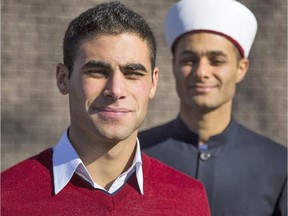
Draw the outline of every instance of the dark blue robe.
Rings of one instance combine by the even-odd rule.
[[[210,205],[212,216],[256,216],[287,215],[287,149],[271,140],[252,131],[232,120],[224,132],[209,139],[207,150],[200,150],[198,146],[198,135],[193,132],[186,127],[182,120],[178,118],[166,124],[140,133],[139,138],[141,146],[144,152],[177,169],[191,176],[200,180],[205,186]]]

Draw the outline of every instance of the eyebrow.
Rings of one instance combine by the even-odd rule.
[[[92,60],[88,61],[85,65],[83,65],[82,69],[84,68],[88,68],[95,67],[104,68],[111,69],[111,68],[110,64],[106,63],[107,62],[97,61]]]
[[[129,63],[131,64],[127,64],[120,67],[121,71],[123,70],[126,71],[124,70],[128,71],[126,70],[133,71],[137,71],[148,72],[148,71],[145,67],[145,66],[139,63]]]
[[[89,60],[82,68],[82,69],[89,68],[104,68],[108,70],[113,70],[110,64],[102,61]],[[123,71],[137,71],[148,72],[148,71],[145,66],[139,63],[128,63],[128,64],[121,66],[120,65],[120,70]]]
[[[221,56],[226,58],[229,56],[227,54],[222,51],[210,51],[206,54],[210,57]]]
[[[197,52],[193,50],[185,50],[179,54],[181,55],[179,56],[188,55],[197,55]]]

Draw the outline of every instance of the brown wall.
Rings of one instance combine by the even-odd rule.
[[[62,41],[63,35],[69,21],[87,8],[103,1],[93,0],[60,0],[56,1],[34,0],[2,0],[1,9],[1,105],[1,169],[3,170],[21,160],[40,151],[45,148],[55,145],[63,132],[69,124],[68,97],[60,95],[57,89],[55,79],[55,65],[62,60]],[[255,13],[259,23],[259,29],[255,43],[250,54],[251,67],[246,78],[239,86],[234,105],[234,114],[235,118],[250,128],[275,140],[286,146],[287,138],[287,13],[287,2],[278,0],[273,1],[263,0],[240,0],[245,4]],[[142,128],[147,128],[167,121],[177,116],[179,100],[174,90],[174,82],[171,70],[171,56],[163,36],[163,20],[166,12],[176,0],[122,0],[126,5],[143,15],[152,26],[158,41],[158,57],[157,64],[160,68],[160,81],[156,98],[151,102],[148,116]]]

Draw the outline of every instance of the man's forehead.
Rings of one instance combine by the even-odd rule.
[[[77,51],[77,55],[75,56],[74,63],[75,64],[81,65],[81,67],[92,67],[99,66],[108,68],[112,68],[116,65],[123,67],[129,65],[136,65],[143,64],[147,70],[151,67],[150,56],[149,48],[147,42],[135,34],[124,33],[115,35],[107,34],[97,35],[88,39],[82,41]],[[129,37],[133,38],[130,41]]]
[[[234,44],[226,38],[216,34],[210,33],[191,33],[189,34],[183,35],[183,37],[179,38],[179,39],[175,45],[174,49],[174,53],[181,52],[189,53],[189,50],[191,53],[196,52],[194,53],[203,52],[217,52],[221,51],[225,52],[225,50],[235,49],[234,48]]]

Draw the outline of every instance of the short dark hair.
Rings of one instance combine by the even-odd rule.
[[[150,50],[150,57],[152,69],[153,70],[155,66],[156,58],[156,41],[152,31],[147,23],[142,16],[131,10],[125,7],[125,5],[119,2],[111,2],[107,3],[103,3],[89,9],[81,14],[70,22],[68,27],[65,33],[63,44],[63,53],[64,63],[69,71],[69,77],[71,76],[73,69],[73,63],[77,54],[79,47],[84,40],[88,40],[95,36],[107,34],[110,35],[118,35],[124,33],[130,33],[135,34],[147,42],[148,46]]]

